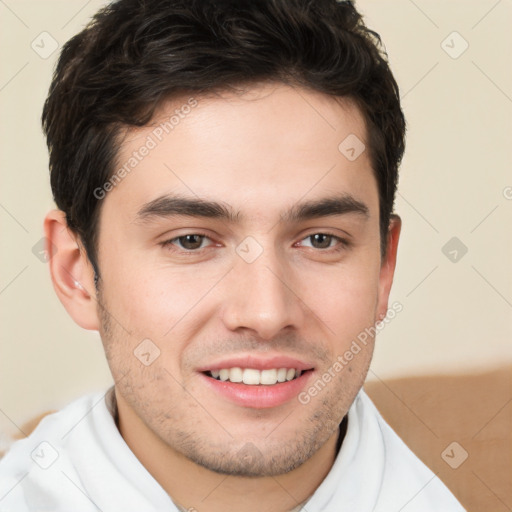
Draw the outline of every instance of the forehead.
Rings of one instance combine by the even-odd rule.
[[[222,201],[233,206],[237,211],[262,216],[281,206],[306,196],[310,199],[334,193],[348,193],[366,201],[371,209],[377,198],[377,187],[369,161],[365,123],[360,111],[353,102],[282,84],[262,84],[240,93],[227,92],[206,96],[183,96],[161,105],[148,127],[126,130],[119,150],[114,174],[122,174],[108,193],[103,208],[106,215],[111,208],[125,210],[126,214],[135,215],[141,205],[165,194],[178,194]]]

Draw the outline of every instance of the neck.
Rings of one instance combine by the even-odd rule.
[[[346,431],[347,418],[345,417],[340,427],[315,454],[299,467],[285,474],[271,477],[242,477],[215,473],[193,462],[165,443],[144,425],[138,416],[121,402],[113,411],[117,413],[116,422],[121,434],[128,446],[146,469],[183,511],[196,510],[214,512],[239,509],[248,512],[258,512],[262,510],[270,512],[286,512],[294,509],[305,502],[315,491],[331,469]]]

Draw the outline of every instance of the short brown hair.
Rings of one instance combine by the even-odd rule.
[[[97,275],[97,234],[101,200],[92,192],[112,177],[118,151],[117,136],[123,127],[147,125],[161,103],[177,94],[210,92],[263,81],[277,81],[301,86],[333,96],[352,98],[361,110],[367,124],[370,155],[379,190],[381,250],[385,254],[388,227],[397,185],[398,168],[404,152],[405,122],[400,105],[398,87],[381,48],[379,35],[367,28],[352,2],[331,0],[118,0],[99,11],[85,29],[68,41],[63,47],[44,107],[42,119],[50,154],[51,187],[57,206],[65,212],[69,228],[79,235]]]

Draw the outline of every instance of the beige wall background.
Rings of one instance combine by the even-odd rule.
[[[367,24],[381,34],[402,92],[403,106],[408,122],[408,146],[402,167],[396,210],[404,221],[392,301],[399,301],[404,309],[380,332],[369,379],[386,379],[410,375],[481,372],[512,362],[512,170],[512,68],[510,64],[512,4],[509,0],[360,0],[357,4],[366,17]],[[1,228],[0,303],[1,327],[0,384],[0,430],[9,431],[41,410],[57,408],[81,394],[105,388],[112,382],[97,333],[81,330],[70,319],[53,291],[47,266],[38,255],[44,214],[53,207],[48,175],[46,147],[40,127],[40,115],[60,46],[81,28],[104,2],[93,0],[5,0],[0,2],[0,224]]]

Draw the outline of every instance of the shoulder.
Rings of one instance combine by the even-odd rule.
[[[14,442],[0,461],[0,512],[11,510],[22,512],[26,510],[52,510],[53,504],[51,495],[45,493],[44,489],[53,489],[59,486],[65,494],[64,479],[73,479],[74,473],[73,466],[68,459],[67,450],[68,439],[72,436],[74,429],[87,430],[86,419],[90,413],[105,397],[105,392],[86,395],[74,401],[59,411],[45,416],[31,433],[25,438]]]
[[[383,512],[397,507],[404,512],[419,512],[437,510],[463,512],[464,509],[444,484],[408,447],[384,419],[366,393],[362,389],[356,399],[358,412],[365,422],[373,425],[368,427],[367,433],[380,438],[378,442],[382,449],[382,478],[378,502],[378,507],[374,510]]]

